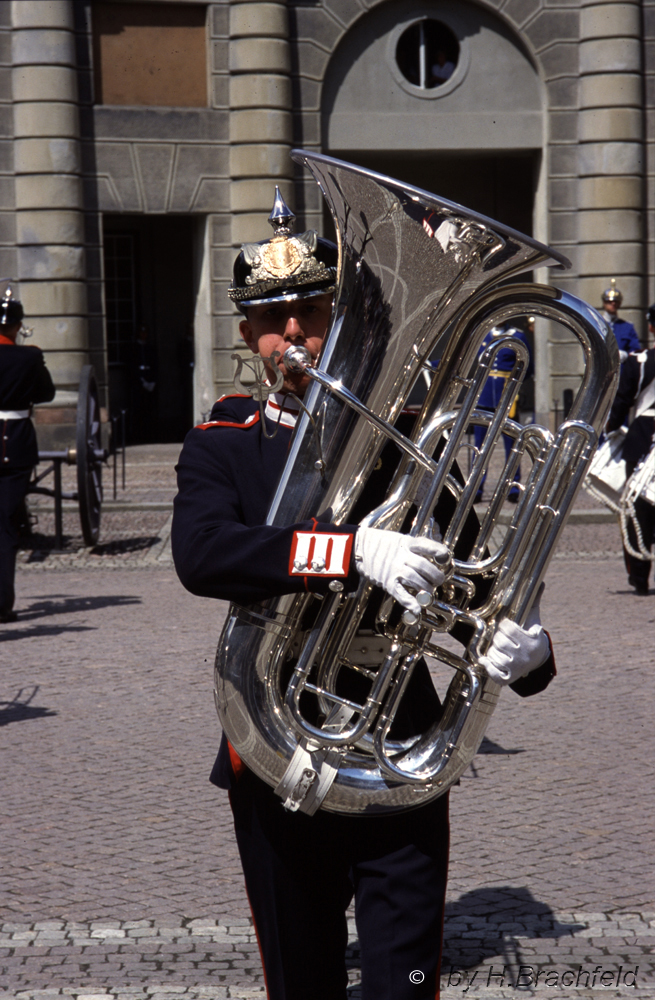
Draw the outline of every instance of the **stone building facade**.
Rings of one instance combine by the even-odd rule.
[[[276,183],[297,212],[299,228],[329,226],[315,182],[293,165],[288,152],[295,146],[319,150],[415,183],[521,229],[569,256],[574,265],[568,273],[536,274],[596,304],[613,276],[624,295],[622,314],[646,337],[645,309],[655,296],[655,0],[239,0],[205,3],[187,0],[0,0],[0,277],[17,278],[27,314],[59,389],[48,416],[51,437],[66,438],[82,365],[93,362],[111,410],[128,409],[132,440],[178,440],[232,381],[239,320],[226,295],[236,246],[263,237]],[[582,360],[564,333],[552,328],[536,338],[536,412],[543,420],[573,382]]]

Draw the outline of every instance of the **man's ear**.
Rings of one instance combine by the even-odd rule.
[[[239,327],[240,333],[243,339],[252,352],[256,354],[259,353],[257,339],[247,319],[245,319],[240,322]]]

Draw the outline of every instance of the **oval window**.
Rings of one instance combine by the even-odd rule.
[[[459,54],[459,43],[453,31],[443,23],[433,19],[425,18],[410,25],[400,36],[396,49],[396,60],[401,73],[410,84],[424,90],[431,90],[444,84],[452,75],[457,65]]]

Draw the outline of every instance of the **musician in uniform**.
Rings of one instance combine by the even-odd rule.
[[[629,427],[623,444],[622,457],[626,464],[626,473],[629,478],[640,463],[649,453],[655,442],[655,347],[639,353],[631,354],[622,366],[618,389],[607,423],[608,432],[616,430],[626,421],[631,409],[635,406],[635,417]],[[628,581],[637,595],[648,596],[651,561],[635,558],[624,547],[624,557],[628,574]],[[650,552],[655,536],[655,507],[640,496],[635,503],[635,515],[646,547]],[[650,334],[655,336],[655,303],[646,312]],[[628,520],[628,534],[631,547],[638,549],[636,533],[633,522]]]
[[[38,461],[37,443],[34,428],[30,419],[30,409],[33,404],[50,401],[54,398],[55,389],[40,349],[34,346],[18,345],[16,340],[22,325],[23,313],[22,305],[8,288],[0,304],[0,433],[2,448],[0,452],[0,623],[14,622],[18,618],[13,609],[15,597],[14,583],[16,554],[18,546],[17,516],[27,491],[32,470]]]
[[[616,279],[612,278],[609,288],[605,289],[602,294],[604,317],[611,327],[615,335],[619,349],[619,355],[621,363],[625,362],[629,354],[641,350],[641,345],[637,332],[632,324],[618,316],[618,310],[622,304],[623,296],[616,286]]]
[[[269,380],[278,387],[268,398],[262,418],[257,401],[244,393],[223,397],[215,404],[209,421],[188,433],[179,461],[172,536],[174,562],[182,583],[194,594],[249,604],[286,593],[354,591],[364,575],[406,608],[419,612],[415,592],[441,585],[448,550],[437,541],[357,526],[362,515],[379,503],[400,456],[393,442],[386,446],[378,469],[355,506],[350,524],[321,523],[314,519],[284,527],[266,525],[267,510],[286,459],[308,376],[287,371],[281,357],[289,345],[301,345],[318,359],[329,324],[336,277],[337,249],[312,231],[292,236],[293,216],[278,194],[270,220],[276,233],[272,239],[244,246],[236,259],[230,295],[244,315],[239,330],[250,350],[264,358]],[[432,1000],[439,994],[439,973],[448,852],[448,795],[435,798],[414,811],[371,816],[285,810],[282,799],[246,766],[224,736],[210,780],[228,790],[248,896],[261,951],[269,1000],[346,1000],[346,908],[354,895],[364,1000]],[[555,673],[549,641],[534,612],[524,629],[506,621],[498,628],[484,662],[491,676],[527,695],[543,689]],[[425,730],[439,715],[441,706],[424,660],[415,668],[395,722],[395,736]],[[301,557],[300,535],[318,540],[326,531],[334,542],[328,570]]]

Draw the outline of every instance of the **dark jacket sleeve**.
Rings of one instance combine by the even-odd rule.
[[[636,356],[630,355],[622,366],[617,393],[611,408],[607,424],[608,431],[616,430],[622,425],[628,415],[630,409],[636,401],[639,386],[640,372],[640,364]]]
[[[655,377],[655,350],[649,349],[645,354],[645,361],[642,355],[630,355],[622,366],[618,389],[607,424],[608,432],[617,429],[624,423],[632,406],[638,404]],[[627,463],[636,464],[651,450],[655,428],[655,420],[646,412],[633,420],[629,427],[623,444],[622,457]]]
[[[548,686],[557,673],[553,649],[550,635],[546,633],[549,642],[550,650],[548,659],[539,667],[510,685],[511,689],[521,697],[528,697],[541,692]]]
[[[248,454],[221,454],[221,431],[205,432],[196,429],[188,435],[177,467],[178,493],[175,499],[172,532],[172,550],[177,573],[184,586],[195,595],[247,603],[256,602],[284,594],[303,592],[326,593],[332,580],[340,579],[347,591],[355,589],[360,581],[353,558],[349,558],[345,574],[299,574],[293,568],[293,555],[297,532],[340,534],[350,535],[348,552],[352,551],[356,526],[323,524],[313,520],[281,528],[264,524],[269,490],[257,475],[248,476]],[[256,503],[259,490],[262,502]]]
[[[55,393],[55,388],[49,371],[46,366],[43,354],[39,348],[31,347],[30,349],[38,352],[39,360],[36,366],[33,388],[33,394],[32,403],[36,404],[48,402],[54,399]]]

